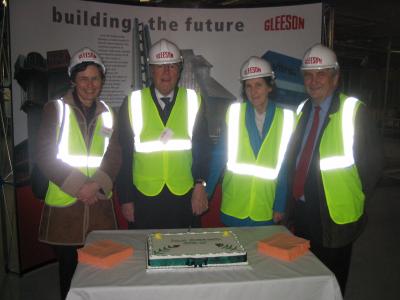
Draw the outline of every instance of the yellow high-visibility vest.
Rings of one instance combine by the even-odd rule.
[[[275,196],[276,182],[283,160],[294,126],[294,115],[292,111],[276,107],[274,116],[271,126],[262,144],[257,157],[255,157],[246,128],[245,116],[247,103],[235,103],[230,106],[227,116],[228,130],[228,156],[227,169],[225,173],[222,186],[223,196],[221,207],[221,211],[225,214],[241,219],[249,217],[255,221],[268,221],[272,219],[273,207]]]
[[[132,92],[128,100],[129,116],[134,136],[134,144],[135,152],[133,158],[133,183],[138,189],[142,193],[148,196],[159,195],[165,184],[174,195],[182,195],[188,192],[193,186],[193,179],[191,171],[192,163],[192,134],[196,116],[200,106],[200,98],[194,90],[189,89],[179,88],[173,108],[166,124],[164,125],[160,117],[149,88]]]
[[[91,148],[87,149],[85,141],[80,129],[76,116],[69,104],[63,104],[62,99],[58,99],[57,103],[59,115],[58,117],[59,123],[57,134],[59,140],[57,158],[69,165],[77,168],[85,175],[89,177],[93,175],[98,167],[100,166],[104,155],[107,149],[113,126],[113,117],[110,109],[102,100],[101,102],[106,106],[108,110],[102,113],[97,119],[90,147]],[[45,200],[46,205],[62,207],[68,206],[76,202],[76,198],[64,192],[54,183],[50,181]],[[65,124],[61,127],[63,118]]]
[[[330,216],[336,224],[345,224],[357,221],[363,213],[365,196],[362,190],[362,186],[358,171],[354,161],[353,147],[354,141],[354,120],[359,107],[362,103],[358,99],[341,94],[340,97],[340,109],[336,113],[329,115],[330,120],[322,136],[319,149],[320,153],[320,167],[327,204]]]
[[[354,122],[356,114],[362,102],[355,98],[340,94],[339,98],[340,104],[339,110],[336,113],[329,115],[329,121],[322,135],[319,148],[320,158],[320,169],[323,183],[324,191],[329,213],[332,220],[337,224],[345,224],[355,222],[363,215],[365,196],[363,192],[360,178],[354,160],[353,148],[354,140]],[[297,115],[299,120],[302,114],[301,111],[308,99],[299,105],[297,109]]]

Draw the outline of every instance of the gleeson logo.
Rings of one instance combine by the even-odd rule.
[[[79,55],[79,59],[90,58],[96,58],[96,57],[95,53],[91,52],[84,52],[80,54]]]
[[[303,30],[305,26],[305,20],[303,17],[292,15],[280,15],[278,16],[272,17],[264,21],[264,31],[280,31],[299,30]]]
[[[255,73],[259,73],[261,72],[261,68],[259,67],[249,67],[245,70],[244,74],[246,75]]]
[[[319,57],[309,57],[305,59],[304,63],[305,65],[312,64],[322,64],[322,59]]]
[[[174,58],[174,56],[172,52],[167,51],[163,51],[158,53],[157,52],[156,57],[157,59],[164,58]]]

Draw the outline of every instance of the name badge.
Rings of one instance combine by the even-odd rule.
[[[173,131],[169,128],[166,128],[161,134],[159,139],[162,143],[166,144],[173,136],[174,135]]]
[[[103,126],[100,130],[100,134],[105,137],[110,138],[112,134],[113,130],[112,128],[105,127]]]

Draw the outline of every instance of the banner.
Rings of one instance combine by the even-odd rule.
[[[210,74],[219,84],[236,97],[240,97],[239,71],[242,63],[251,55],[262,56],[270,50],[299,60],[309,46],[320,41],[321,35],[322,3],[291,6],[239,9],[191,9],[144,7],[100,3],[71,0],[67,1],[57,0],[41,0],[39,6],[36,0],[16,0],[10,2],[11,39],[12,65],[17,61],[18,56],[36,52],[45,57],[47,52],[56,50],[67,49],[71,55],[80,48],[87,46],[99,52],[105,62],[107,69],[107,76],[102,96],[111,106],[118,107],[127,93],[132,89],[132,30],[135,18],[149,27],[151,41],[154,42],[161,38],[166,38],[176,43],[180,49],[192,49],[195,55],[201,56],[211,65]],[[27,126],[26,115],[19,110],[24,100],[20,85],[14,82],[13,86],[14,120],[15,126],[14,139],[17,145],[27,137]]]
[[[10,0],[11,59],[13,76],[12,91],[15,170],[14,176],[17,186],[17,196],[19,251],[21,270],[27,270],[52,259],[51,252],[45,245],[37,242],[38,226],[42,204],[33,197],[29,187],[29,173],[34,156],[36,132],[41,120],[41,109],[46,101],[60,97],[70,84],[67,72],[68,61],[75,52],[84,47],[91,48],[100,54],[106,66],[106,78],[101,97],[114,108],[118,108],[127,94],[132,90],[141,86],[138,80],[147,48],[138,47],[138,33],[148,32],[146,39],[148,46],[163,37],[177,44],[185,58],[180,84],[200,90],[209,107],[208,124],[212,131],[210,135],[218,136],[218,129],[225,118],[226,107],[231,101],[240,100],[241,86],[239,79],[241,64],[251,56],[261,56],[271,63],[276,75],[279,92],[276,101],[293,106],[303,100],[303,88],[299,70],[300,60],[307,48],[321,40],[322,3],[291,6],[230,9],[189,9],[133,6],[72,0]]]

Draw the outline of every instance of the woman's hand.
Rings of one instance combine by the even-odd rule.
[[[97,194],[100,189],[99,183],[95,182],[87,182],[82,186],[77,195],[77,199],[82,202],[86,204],[91,205],[97,202],[98,201]]]
[[[278,224],[283,220],[284,214],[285,213],[279,212],[274,211],[273,214],[273,220],[275,224]]]

